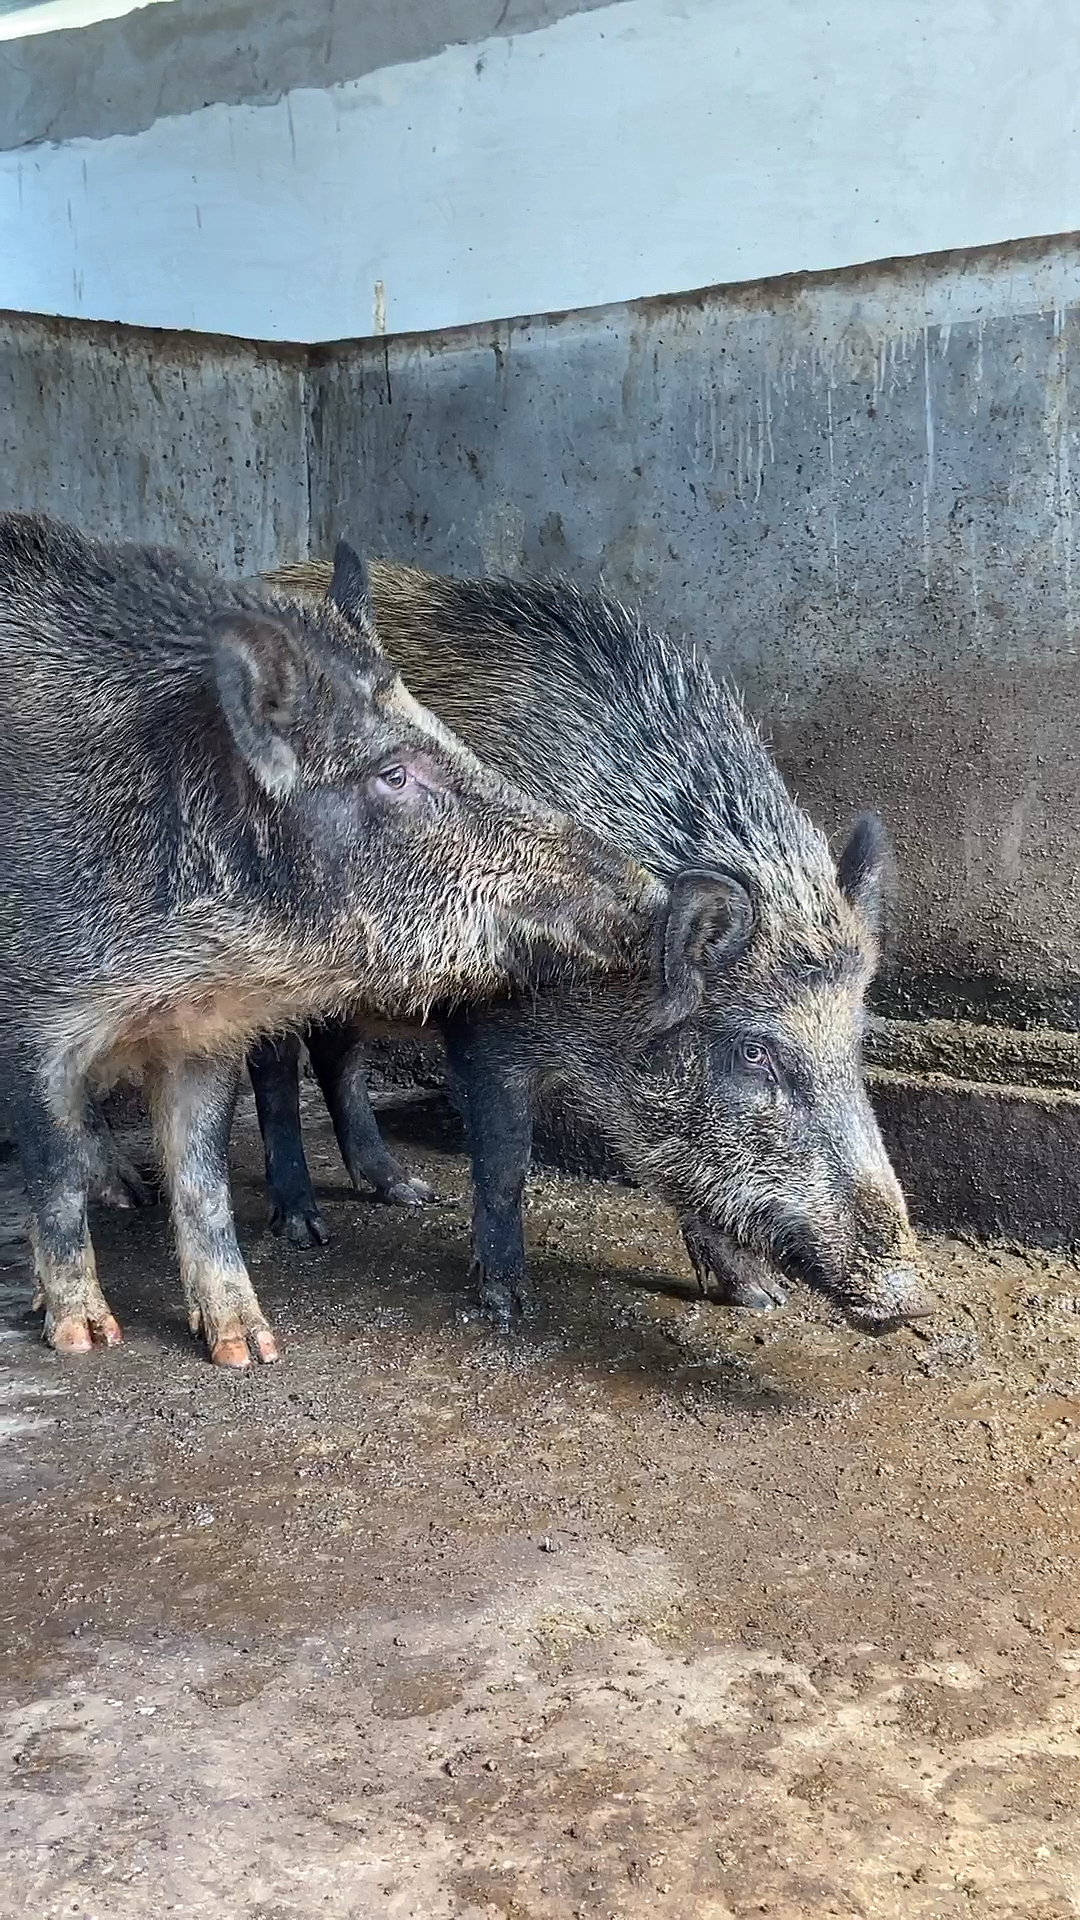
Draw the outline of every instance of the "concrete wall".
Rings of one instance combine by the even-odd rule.
[[[897,836],[906,893],[888,1005],[1078,1024],[1080,687],[1074,497],[1080,465],[1080,239],[758,285],[562,318],[295,351],[11,318],[0,329],[0,503],[64,511],[94,530],[182,541],[230,572],[329,548],[343,530],[377,551],[452,569],[555,567],[639,597],[657,619],[701,637],[748,690],[800,792],[831,829],[867,803],[881,807]]]
[[[41,36],[57,31],[66,31],[114,19],[139,7],[161,4],[171,4],[171,0],[0,0],[0,43],[32,35]]]
[[[572,14],[610,5],[612,0],[394,0],[302,0],[261,0],[160,0],[133,10],[131,0],[85,0],[88,15],[97,9],[101,16],[93,31],[37,33],[4,49],[5,86],[0,93],[0,149],[144,131],[157,119],[184,115],[210,104],[271,104],[296,89],[332,87],[386,68],[430,57],[453,45],[520,36]],[[26,21],[1,23],[0,31],[26,33]],[[76,0],[56,0],[58,8]]]
[[[303,342],[446,326],[655,295],[679,289],[1072,230],[1080,225],[1080,11],[1071,0],[938,0],[624,0],[611,5],[465,0],[255,5],[254,0],[179,0],[77,32],[12,43],[4,49],[0,153],[0,306]]]
[[[306,362],[303,355],[241,343],[126,330],[0,314],[0,510],[36,508],[69,519],[100,538],[135,538],[186,546],[227,573],[272,566],[280,553],[305,551],[309,505],[305,453]]]

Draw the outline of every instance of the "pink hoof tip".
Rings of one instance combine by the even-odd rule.
[[[268,1327],[254,1331],[251,1337],[254,1348],[260,1361],[267,1364],[277,1362],[279,1358],[279,1351],[274,1336]]]
[[[121,1327],[113,1315],[107,1314],[100,1321],[92,1323],[91,1330],[93,1340],[96,1344],[111,1348],[120,1345],[123,1339]]]
[[[62,1353],[88,1352],[92,1350],[93,1340],[89,1324],[85,1318],[70,1316],[61,1320],[46,1332],[46,1338],[55,1351]]]
[[[211,1361],[216,1366],[240,1370],[250,1367],[250,1355],[246,1338],[242,1333],[220,1337],[211,1349]]]

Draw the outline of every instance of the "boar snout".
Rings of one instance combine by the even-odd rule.
[[[930,1318],[937,1309],[937,1303],[912,1263],[905,1262],[867,1276],[866,1285],[855,1294],[845,1297],[842,1304],[845,1317],[852,1326],[864,1332],[883,1333]]]
[[[917,1244],[909,1225],[903,1195],[894,1177],[884,1181],[862,1184],[857,1191],[855,1211],[857,1250],[843,1290],[841,1305],[848,1321],[863,1330],[882,1332],[928,1318],[936,1311],[937,1303],[920,1275]]]

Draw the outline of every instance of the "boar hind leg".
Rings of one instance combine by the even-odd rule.
[[[309,1248],[327,1244],[331,1234],[319,1210],[304,1153],[299,1103],[299,1041],[291,1034],[261,1039],[248,1055],[248,1065],[263,1142],[271,1228],[297,1246]]]
[[[465,1115],[471,1155],[474,1192],[473,1229],[473,1269],[483,1313],[498,1329],[508,1330],[514,1306],[527,1313],[533,1304],[527,1287],[523,1226],[524,1189],[532,1151],[533,1117],[533,1086],[509,1061],[496,1031],[487,1031],[463,1016],[447,1023],[445,1034],[451,1081]]]
[[[151,1103],[169,1191],[184,1294],[192,1333],[203,1336],[214,1364],[236,1368],[248,1366],[252,1350],[263,1362],[277,1359],[276,1343],[251,1284],[236,1237],[229,1182],[228,1145],[240,1071],[234,1062],[198,1056],[169,1062],[156,1070],[151,1081]]]
[[[122,1340],[121,1330],[100,1289],[87,1218],[87,1195],[91,1167],[88,1137],[80,1127],[61,1126],[36,1091],[26,1090],[16,1104],[16,1124],[30,1207],[29,1230],[35,1265],[35,1307],[45,1309],[44,1338],[58,1353],[88,1352],[94,1345],[115,1346]]]
[[[311,1028],[306,1038],[312,1065],[327,1104],[342,1157],[352,1183],[358,1190],[367,1182],[385,1202],[414,1209],[436,1199],[434,1188],[412,1174],[390,1154],[381,1135],[368,1092],[366,1063],[360,1038],[346,1021],[319,1023]]]

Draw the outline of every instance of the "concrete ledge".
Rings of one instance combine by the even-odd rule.
[[[1080,1089],[1080,1034],[1043,1026],[1023,1029],[991,1024],[932,1018],[913,1020],[872,1018],[865,1042],[865,1056],[869,1069],[919,1077],[942,1075],[952,1082],[1065,1091]]]
[[[1080,1245],[1080,1095],[1072,1092],[963,1083],[942,1075],[915,1077],[885,1072],[870,1076],[871,1093],[886,1143],[919,1227],[1052,1247]]]

